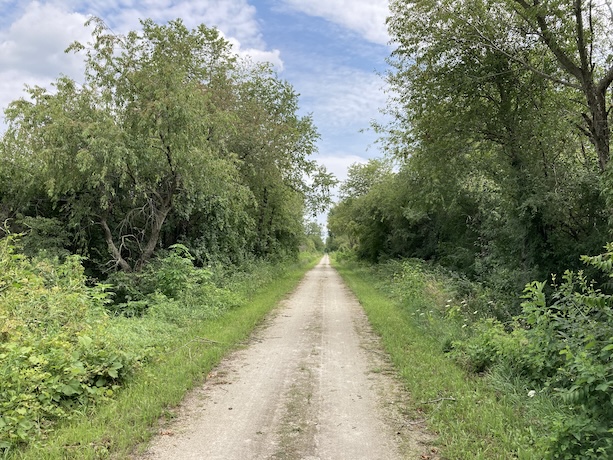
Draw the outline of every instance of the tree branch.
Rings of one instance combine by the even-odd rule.
[[[132,268],[122,256],[120,250],[116,246],[113,240],[112,232],[109,227],[105,216],[100,219],[100,223],[103,229],[104,233],[105,240],[110,251],[115,261],[116,265],[125,271],[128,272],[132,271]]]
[[[471,21],[465,21],[479,36],[484,42],[488,46],[492,49],[503,54],[505,56],[511,60],[519,64],[528,70],[548,80],[552,81],[561,85],[581,90],[582,89],[581,85],[572,83],[549,74],[540,70],[531,64],[520,58],[516,55],[507,51],[503,48],[499,46],[492,40],[488,37],[476,26]]]
[[[583,75],[580,67],[575,64],[572,60],[557,44],[544,16],[540,14],[536,14],[535,17],[540,31],[540,35],[545,44],[549,48],[563,68],[576,78],[578,81],[582,82]],[[524,0],[515,0],[515,2],[527,11],[532,9],[539,5],[538,0],[535,0],[534,5],[530,5]]]

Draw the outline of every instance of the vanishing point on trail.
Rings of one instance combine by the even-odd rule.
[[[247,346],[233,353],[212,372],[204,385],[191,393],[182,404],[177,418],[153,440],[141,459],[199,459],[216,460],[263,459],[306,459],[387,460],[417,458],[427,435],[402,419],[402,399],[406,397],[393,377],[390,365],[386,360],[358,302],[329,263],[328,255],[324,257],[318,265],[306,275],[298,287],[254,335]]]

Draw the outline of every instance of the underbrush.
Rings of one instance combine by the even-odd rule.
[[[165,372],[169,356],[173,365],[172,377],[166,377],[172,401],[184,393],[191,380],[206,371],[206,365],[212,365],[233,342],[217,342],[201,335],[207,326],[225,319],[231,312],[245,307],[257,292],[292,275],[294,284],[306,267],[306,260],[279,263],[255,262],[239,269],[196,268],[184,247],[178,246],[159,257],[138,274],[116,274],[105,284],[91,284],[86,277],[79,257],[69,256],[62,260],[24,257],[16,248],[19,243],[16,237],[10,235],[0,240],[0,456],[4,458],[41,458],[43,452],[51,458],[98,458],[113,450],[93,442],[72,456],[62,453],[54,457],[49,446],[59,430],[73,422],[80,427],[85,417],[88,422],[130,387],[155,376],[155,372]],[[123,411],[158,411],[166,404],[160,394],[151,395],[151,385],[145,385],[144,395],[149,401],[131,401],[115,419],[132,416]],[[142,431],[156,419],[143,414],[129,422]],[[236,319],[227,328],[248,333],[258,320],[246,323]],[[127,429],[118,425],[116,433],[105,434],[105,438],[120,437]],[[203,346],[215,344],[212,354],[194,355],[203,352]],[[269,310],[278,299],[272,297],[262,310]],[[123,439],[125,449],[140,439]],[[62,452],[67,447],[60,442],[56,451]],[[77,439],[85,439],[86,435],[78,430]],[[292,286],[278,283],[281,291]],[[185,374],[177,383],[172,378]],[[305,258],[312,263],[314,255]],[[99,424],[110,426],[108,421]]]
[[[125,346],[121,338],[112,332],[112,323],[105,309],[109,296],[106,285],[87,286],[79,257],[67,257],[64,262],[29,259],[15,252],[13,237],[7,237],[0,242],[0,451],[7,451],[49,430],[55,421],[71,418],[85,406],[112,396],[121,383],[140,365],[145,356],[142,350],[133,350]]]
[[[468,340],[472,335],[471,330],[487,316],[499,314],[503,306],[492,300],[487,290],[466,280],[418,260],[390,261],[372,267],[345,258],[338,263],[340,272],[362,303],[372,325],[381,336],[382,340],[411,396],[411,400],[406,402],[409,407],[409,415],[416,420],[427,419],[429,429],[438,435],[437,443],[440,448],[442,457],[448,459],[540,459],[536,442],[546,431],[540,420],[543,408],[534,407],[536,400],[528,397],[521,383],[501,374],[487,373],[475,373],[465,370],[452,356],[451,352],[458,341]]]
[[[414,353],[413,344],[429,343],[431,351],[421,358],[434,362],[434,356],[445,358],[438,373],[426,365],[423,372],[435,375],[429,384],[433,388],[444,388],[442,373],[451,373],[449,365],[461,371],[464,381],[454,383],[449,395],[444,393],[430,394],[426,387],[423,398],[453,397],[455,406],[472,392],[478,394],[477,407],[453,410],[426,407],[450,458],[477,458],[480,450],[466,447],[472,443],[463,439],[476,436],[480,430],[490,444],[490,454],[479,458],[514,458],[568,460],[613,458],[613,296],[607,293],[611,283],[600,285],[587,279],[583,272],[567,272],[559,279],[554,276],[549,287],[543,282],[532,282],[526,286],[518,315],[510,316],[505,311],[518,311],[515,305],[506,306],[497,295],[477,284],[418,260],[391,261],[370,267],[359,264],[346,257],[341,263],[362,277],[375,277],[378,288],[403,312],[402,320],[410,323],[405,332],[416,336],[407,342],[405,353]],[[613,243],[599,256],[582,258],[589,268],[599,270],[605,279],[613,279]],[[420,377],[411,376],[408,380],[411,392],[419,391]],[[486,408],[502,406],[498,415]]]
[[[596,282],[589,281],[582,272],[566,271],[559,283],[554,275],[549,290],[543,281],[527,284],[523,297],[522,312],[512,323],[504,324],[490,318],[477,324],[471,337],[455,344],[454,356],[470,369],[517,376],[529,389],[530,397],[551,402],[556,408],[545,414],[543,422],[547,427],[547,434],[540,443],[542,458],[566,460],[613,458],[613,311],[613,296],[604,292],[609,286],[598,286]],[[593,257],[584,257],[583,261],[590,267],[598,269],[609,279],[613,278],[613,245],[607,245],[606,253]]]

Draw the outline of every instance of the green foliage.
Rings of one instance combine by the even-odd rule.
[[[513,459],[529,460],[542,458],[534,444],[543,434],[542,423],[529,412],[533,399],[526,398],[524,390],[518,397],[514,390],[502,392],[500,388],[492,388],[489,380],[468,375],[444,353],[451,337],[467,336],[469,327],[461,326],[475,322],[474,308],[482,302],[480,288],[469,281],[452,276],[447,272],[418,260],[389,261],[372,267],[352,260],[340,263],[334,254],[334,262],[368,314],[369,320],[379,335],[411,397],[405,400],[407,416],[424,422],[437,437],[436,442],[441,458],[462,460],[469,459]]]
[[[610,422],[613,418],[611,395],[613,388],[613,297],[600,289],[581,272],[566,271],[558,285],[554,276],[551,294],[545,293],[545,283],[535,282],[526,285],[521,312],[510,331],[497,322],[489,320],[478,325],[472,338],[458,343],[454,352],[472,371],[482,371],[493,368],[502,369],[524,379],[527,384],[556,399],[559,405],[569,413],[564,416],[556,415],[550,416],[551,435],[543,447],[548,459],[610,458],[613,454],[613,438]],[[608,278],[613,277],[613,245],[609,244],[606,253],[593,257],[583,257],[584,262],[597,268]]]
[[[178,242],[188,247],[200,265],[219,263],[239,264],[252,256],[265,257],[296,253],[302,240],[304,211],[318,212],[328,206],[335,178],[309,157],[316,151],[317,132],[310,116],[299,116],[298,96],[289,83],[279,79],[269,64],[255,64],[239,58],[218,30],[202,25],[190,30],[179,19],[160,26],[149,19],[141,22],[142,29],[120,37],[107,28],[102,21],[92,17],[93,31],[91,44],[74,43],[68,51],[83,55],[86,72],[81,84],[66,77],[57,78],[53,90],[39,87],[26,88],[30,99],[13,101],[5,112],[8,128],[2,139],[0,162],[0,216],[18,220],[10,222],[17,231],[32,228],[24,244],[28,251],[51,245],[87,256],[100,276],[111,267],[128,272],[142,270],[158,249],[167,249]]]
[[[117,396],[126,382],[135,377],[144,378],[140,370],[158,362],[178,347],[190,328],[200,329],[246,303],[259,289],[283,277],[297,263],[290,261],[275,264],[265,261],[254,261],[241,267],[221,266],[202,269],[194,266],[193,259],[185,246],[175,244],[169,252],[156,258],[139,273],[119,272],[110,280],[117,284],[95,284],[85,278],[80,256],[67,256],[64,261],[40,258],[31,259],[17,252],[18,239],[10,235],[0,240],[0,383],[0,454],[8,454],[25,445],[40,442],[59,426],[93,410],[97,404]]]
[[[395,48],[390,57],[387,81],[392,89],[387,110],[391,121],[385,126],[378,126],[386,152],[399,164],[395,171],[381,161],[351,167],[347,181],[341,187],[342,197],[329,216],[332,246],[356,251],[359,256],[375,262],[389,257],[420,257],[441,264],[508,296],[519,295],[527,281],[544,278],[550,273],[579,268],[579,255],[598,251],[606,242],[608,176],[602,173],[602,155],[592,135],[586,138],[588,119],[583,114],[581,88],[562,84],[559,56],[533,34],[541,27],[531,14],[520,13],[526,5],[515,2],[450,2],[393,0],[388,26]],[[569,5],[563,6],[560,18],[549,3],[541,12],[552,23],[569,24],[576,20]],[[571,37],[582,25],[558,31],[572,50],[576,44]],[[605,39],[609,27],[595,27],[588,40]],[[597,17],[596,10],[579,6],[586,22]],[[506,316],[520,313],[519,302],[510,303]],[[606,74],[604,61],[593,64]],[[584,82],[595,76],[586,74]]]
[[[221,266],[210,269],[212,281],[219,287],[245,296],[240,307],[203,322],[197,318],[204,313],[199,309],[177,311],[183,318],[179,323],[162,312],[163,308],[182,306],[160,294],[160,305],[152,305],[148,314],[138,317],[114,316],[109,319],[108,337],[135,353],[142,353],[149,357],[142,367],[111,399],[107,399],[64,423],[58,423],[51,432],[46,432],[43,439],[37,437],[27,446],[7,455],[8,459],[54,459],[97,460],[101,458],[127,458],[134,455],[137,445],[151,437],[161,417],[167,416],[170,408],[176,406],[190,389],[199,384],[227,352],[242,345],[253,329],[272,308],[297,284],[308,268],[312,268],[321,256],[301,254],[300,261],[288,260],[278,264],[263,261],[251,262],[240,270]],[[151,313],[157,309],[160,314],[156,317]]]
[[[140,357],[124,347],[109,335],[109,320],[104,309],[108,296],[105,285],[87,286],[79,256],[70,256],[62,263],[46,259],[31,260],[15,252],[13,236],[0,239],[0,388],[0,450],[8,450],[20,444],[29,442],[35,434],[49,429],[55,421],[72,417],[94,401],[110,397],[118,387],[132,372]]]
[[[323,252],[325,247],[324,240],[323,242],[322,236],[323,228],[316,222],[310,221],[305,224],[305,240],[304,244],[307,251],[316,252]]]
[[[112,312],[129,317],[147,315],[170,323],[183,324],[190,320],[204,320],[218,316],[227,310],[240,304],[242,300],[241,296],[227,289],[218,286],[212,281],[213,274],[211,270],[203,268],[196,268],[193,263],[193,257],[184,245],[176,244],[166,253],[161,253],[140,272],[132,273],[116,272],[108,280],[112,285],[111,290],[115,295],[114,303],[106,307]]]

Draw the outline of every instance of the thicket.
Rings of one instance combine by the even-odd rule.
[[[493,371],[513,376],[530,389],[532,397],[553,399],[561,410],[544,420],[549,424],[550,431],[543,447],[543,458],[562,459],[597,459],[613,457],[613,433],[610,426],[613,415],[613,402],[611,398],[613,387],[613,300],[608,283],[600,284],[588,279],[583,272],[566,271],[559,281],[555,275],[548,291],[544,282],[534,282],[527,285],[523,296],[522,311],[512,322],[504,324],[491,318],[477,322],[473,337],[453,342],[453,355],[473,372]],[[613,276],[613,245],[608,245],[606,254],[583,258],[585,263],[598,269],[609,281]]]
[[[609,113],[611,76],[609,43],[613,30],[601,5],[594,2],[548,4],[540,8],[519,2],[448,2],[393,0],[388,26],[394,47],[386,80],[392,90],[386,110],[391,122],[378,127],[387,159],[354,166],[342,190],[342,199],[330,213],[331,246],[354,248],[361,257],[374,261],[395,257],[420,257],[447,266],[506,294],[519,296],[526,283],[571,269],[581,269],[580,256],[598,253],[610,238],[610,175],[607,156],[595,134],[593,97],[605,105],[604,112]],[[510,314],[520,313],[520,301],[509,302]],[[606,139],[610,136],[607,119],[598,125]],[[586,95],[588,86],[595,92]]]
[[[242,264],[256,259],[294,257],[305,240],[304,216],[326,207],[334,178],[313,160],[318,134],[310,116],[299,116],[298,96],[290,84],[279,78],[270,65],[241,59],[216,29],[202,25],[190,31],[179,19],[162,25],[143,19],[140,29],[121,36],[114,33],[99,19],[91,18],[92,36],[91,43],[74,43],[67,51],[83,56],[86,73],[77,81],[62,75],[50,88],[26,87],[27,97],[12,102],[5,112],[7,129],[0,142],[0,221],[6,222],[14,233],[27,233],[22,242],[25,253],[35,255],[42,250],[48,255],[78,254],[84,256],[87,273],[102,280],[114,271],[140,272],[157,253],[180,243],[193,255],[196,266]]]
[[[111,332],[111,322],[105,306],[110,300],[107,285],[88,286],[80,258],[76,256],[67,257],[63,262],[43,259],[29,259],[16,251],[13,237],[4,237],[0,243],[0,451],[8,450],[51,428],[54,421],[68,419],[93,402],[109,397],[146,357],[144,350],[132,349],[117,335]]]
[[[613,384],[613,296],[607,293],[607,287],[588,281],[583,272],[566,272],[559,280],[554,278],[550,290],[541,282],[530,283],[525,289],[521,313],[505,323],[496,319],[500,306],[492,298],[491,292],[483,286],[444,268],[418,259],[388,260],[370,267],[381,285],[380,289],[406,309],[413,325],[432,340],[452,360],[473,377],[486,382],[516,408],[515,420],[508,420],[508,426],[495,424],[503,432],[491,432],[492,436],[513,439],[515,454],[525,452],[518,458],[571,459],[600,459],[613,457],[612,411],[611,392]],[[608,280],[613,277],[613,246],[609,245],[605,254],[584,258],[585,263],[602,272]],[[356,257],[350,253],[340,253],[340,257]]]

